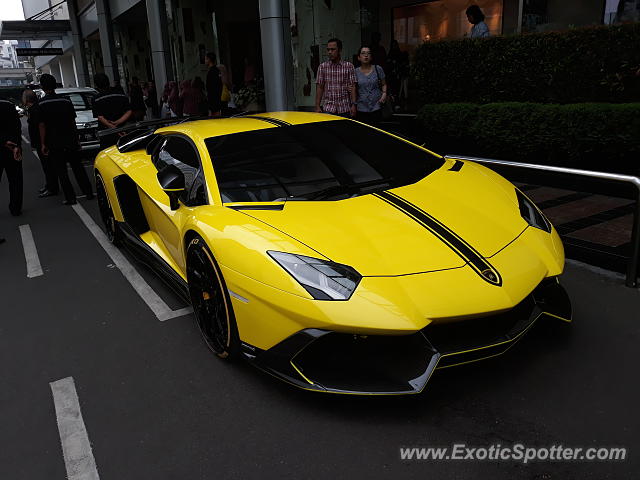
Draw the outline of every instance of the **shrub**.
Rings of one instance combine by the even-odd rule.
[[[429,147],[441,153],[480,156],[508,160],[548,164],[567,165],[580,168],[592,168],[640,173],[640,103],[618,104],[591,103],[563,105],[507,102],[481,105],[459,103],[426,105],[419,112],[418,119]]]
[[[503,102],[507,101],[553,103],[606,102],[620,103],[640,101],[640,23],[623,25],[582,28],[563,32],[553,32],[484,39],[470,39],[424,44],[417,50],[413,72],[424,103],[472,102],[477,103]]]

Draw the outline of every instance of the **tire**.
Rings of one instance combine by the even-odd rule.
[[[232,305],[221,271],[210,250],[202,238],[196,237],[189,242],[186,253],[187,275],[190,296],[193,307],[197,325],[208,347],[220,358],[233,360],[239,356],[240,344],[238,332]]]
[[[106,236],[111,243],[116,246],[121,246],[123,242],[122,235],[114,216],[110,201],[107,194],[105,185],[101,175],[96,174],[95,178],[96,188],[96,193],[99,210],[104,226]]]

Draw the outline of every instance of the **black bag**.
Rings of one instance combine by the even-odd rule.
[[[388,120],[392,118],[393,114],[393,107],[392,103],[393,99],[390,95],[387,94],[387,97],[385,102],[381,104],[381,111],[383,120]],[[382,81],[378,73],[378,65],[374,65],[374,69],[378,80],[378,84],[381,92],[383,87]]]

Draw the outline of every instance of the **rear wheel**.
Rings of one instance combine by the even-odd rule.
[[[196,321],[203,337],[209,348],[220,358],[237,358],[239,351],[239,338],[231,301],[220,269],[209,249],[199,236],[190,241],[187,247],[187,277],[190,297],[194,310]]]
[[[107,194],[105,185],[101,175],[96,174],[95,178],[96,188],[96,193],[99,210],[105,229],[105,233],[110,242],[116,246],[120,246],[122,243],[122,234],[120,231],[114,216],[112,208]]]

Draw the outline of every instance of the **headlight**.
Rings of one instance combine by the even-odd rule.
[[[281,266],[289,273],[317,300],[348,300],[356,288],[362,276],[351,267],[332,262],[310,257],[275,251],[266,252]]]
[[[537,207],[518,190],[515,191],[518,199],[519,207],[522,218],[524,219],[532,226],[550,233],[552,229],[551,224]]]

